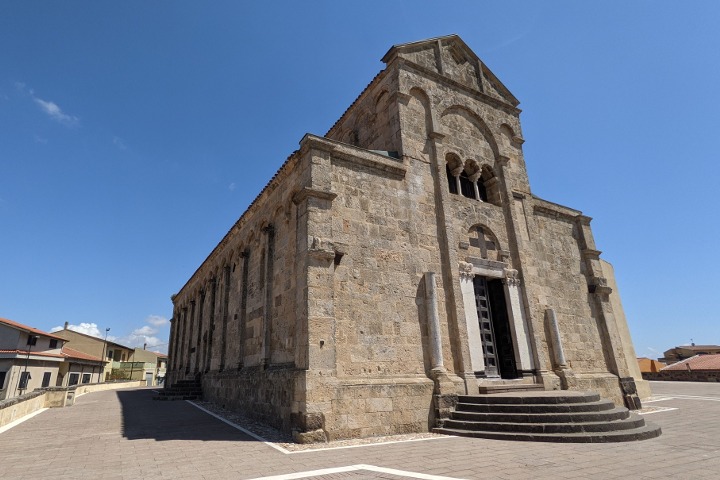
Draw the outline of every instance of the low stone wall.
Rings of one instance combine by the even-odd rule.
[[[146,386],[146,381],[144,380],[121,381],[92,384],[76,385],[76,395],[79,396],[86,393],[90,393],[100,391],[128,388],[133,388]]]
[[[663,371],[659,372],[653,372],[643,373],[643,379],[647,380],[668,381],[680,381],[703,382],[720,382],[720,371]]]
[[[49,387],[41,389],[10,399],[0,401],[0,428],[14,421],[43,408],[59,408],[73,405],[76,397],[83,394],[99,391],[128,388],[133,388],[145,386],[145,380],[138,381],[127,381],[80,385],[68,387]]]
[[[37,411],[45,406],[45,392],[37,390],[14,398],[0,401],[0,427],[4,426],[18,419]]]

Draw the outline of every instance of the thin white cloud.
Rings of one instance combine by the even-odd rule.
[[[51,101],[47,101],[34,96],[33,97],[34,102],[49,116],[63,125],[70,126],[74,126],[79,122],[79,118],[64,113],[58,105]]]
[[[156,327],[160,327],[168,324],[169,320],[166,318],[162,316],[155,315],[151,315],[147,317],[146,321],[147,323]]]
[[[114,136],[112,142],[118,149],[122,150],[126,150],[127,146],[123,139],[117,136]]]
[[[234,191],[236,188],[236,184],[237,183],[233,182],[228,186],[230,187],[228,187],[230,191]]]
[[[43,99],[36,96],[34,90],[30,88],[28,88],[26,84],[21,82],[15,82],[15,86],[22,94],[30,96],[34,103],[47,115],[52,119],[68,127],[76,126],[79,122],[79,118],[75,116],[66,113],[53,101]]]
[[[48,139],[35,134],[34,137],[35,142],[37,143],[46,144],[48,143]]]
[[[105,338],[105,331],[101,332],[96,323],[81,323],[77,325],[73,325],[71,324],[66,327],[70,330],[88,335],[99,338]],[[61,326],[56,326],[51,329],[50,333],[56,332],[65,329]],[[107,339],[111,341],[115,341],[116,337],[108,334]]]

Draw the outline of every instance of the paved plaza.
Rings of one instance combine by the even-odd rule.
[[[577,479],[636,478],[717,479],[720,475],[720,384],[672,382],[652,382],[654,398],[645,405],[656,409],[645,418],[663,428],[663,436],[640,442],[608,444],[568,444],[517,442],[449,437],[344,448],[333,448],[289,453],[250,436],[186,402],[152,402],[153,389],[108,391],[82,395],[73,407],[47,410],[0,434],[0,478],[5,480],[26,479],[233,479],[263,478],[328,480],[389,479]]]

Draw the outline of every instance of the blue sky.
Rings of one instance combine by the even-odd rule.
[[[664,350],[683,343],[720,343],[716,309],[719,231],[716,194],[720,171],[716,143],[720,129],[720,1],[493,2],[485,1],[145,2],[7,1],[0,3],[0,316],[48,330],[68,322],[90,331],[111,328],[110,336],[133,347],[146,342],[165,351],[172,309],[170,295],[178,291],[307,132],[323,135],[383,65],[379,60],[392,45],[457,32],[521,101],[524,150],[534,194],[577,209],[592,217],[597,246],[614,266],[638,356],[658,356]]]

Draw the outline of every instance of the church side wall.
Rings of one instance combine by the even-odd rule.
[[[296,351],[303,346],[297,344],[298,309],[296,303],[297,278],[296,257],[297,210],[292,198],[307,182],[302,159],[292,157],[275,178],[175,298],[174,338],[178,344],[170,347],[172,374],[169,381],[174,384],[178,379],[201,378],[204,398],[229,409],[238,411],[284,430],[290,430],[292,412],[298,410],[297,384],[304,371],[295,364]]]

